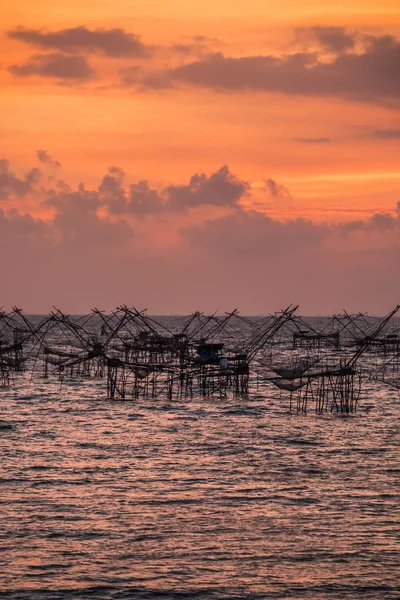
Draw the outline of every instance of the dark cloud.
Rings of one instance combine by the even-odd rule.
[[[265,188],[269,196],[275,199],[278,198],[291,198],[290,193],[286,187],[278,183],[274,179],[269,178],[264,180]]]
[[[18,28],[8,32],[8,36],[13,39],[19,40],[33,46],[43,49],[54,50],[67,53],[94,53],[99,52],[107,56],[114,58],[121,58],[144,57],[149,55],[152,49],[141,42],[139,37],[120,28],[108,29],[99,28],[91,30],[84,26],[80,26],[73,28],[65,29],[53,32],[48,32],[36,29],[30,29]]]
[[[398,105],[400,92],[400,42],[393,36],[365,37],[363,50],[359,53],[355,52],[337,55],[329,62],[320,60],[317,53],[307,52],[291,54],[281,57],[272,55],[264,56],[227,57],[220,53],[209,55],[202,59],[157,74],[155,88],[163,84],[167,87],[177,82],[210,88],[217,91],[236,92],[249,90],[264,92],[279,92],[291,95],[326,96],[336,96],[358,101],[379,102],[390,102]],[[153,82],[149,76],[141,81],[150,88]]]
[[[129,186],[129,196],[127,204],[129,212],[138,215],[157,214],[161,212],[165,209],[165,205],[157,190],[150,188],[147,181],[140,181],[137,183]]]
[[[35,238],[47,237],[49,232],[48,226],[43,220],[34,218],[28,214],[22,214],[14,208],[6,213],[0,208],[0,240],[3,242],[7,240],[23,239],[24,240]]]
[[[125,192],[122,186],[124,180],[125,174],[123,170],[117,167],[113,166],[114,167],[109,167],[108,172],[103,178],[101,183],[99,187],[99,191],[104,201],[111,200],[125,200]]]
[[[388,129],[386,130],[376,130],[372,133],[373,137],[380,139],[400,139],[400,129]]]
[[[307,45],[311,42],[317,43],[320,47],[326,51],[339,54],[353,49],[355,45],[355,36],[353,33],[349,33],[346,28],[342,27],[328,26],[311,26],[313,27],[296,28],[295,33],[296,41],[304,43]]]
[[[395,228],[399,228],[399,221],[390,214],[375,214],[367,221],[366,226],[369,230],[382,231],[392,230]]]
[[[23,178],[19,178],[10,170],[9,161],[2,159],[0,162],[0,200],[6,200],[13,196],[21,198],[33,191],[35,184],[40,180],[40,171],[36,168],[31,169]]]
[[[184,210],[202,205],[225,206],[235,206],[244,195],[249,188],[248,182],[239,179],[230,172],[228,167],[224,166],[213,174],[208,176],[203,173],[193,175],[187,185],[175,186],[170,186],[165,189],[168,205],[173,210]]]
[[[58,53],[53,53],[49,54],[40,54],[34,55],[25,63],[21,65],[14,65],[9,67],[9,71],[14,75],[20,77],[29,77],[33,75],[44,77],[56,78],[62,81],[87,81],[95,78],[95,72],[89,65],[83,56],[70,56]]]
[[[61,167],[61,163],[59,161],[55,160],[50,156],[46,150],[40,149],[39,149],[36,154],[39,161],[40,162],[56,168],[60,168]]]
[[[116,174],[111,171],[104,177],[99,188],[100,195],[103,203],[108,206],[110,213],[115,214],[135,214],[139,216],[172,212],[185,212],[192,208],[203,206],[216,206],[235,207],[249,189],[249,182],[240,180],[230,172],[229,167],[225,166],[208,176],[203,173],[198,173],[192,176],[188,184],[184,185],[172,185],[160,190],[151,189],[147,181],[140,181],[129,186],[128,194],[123,187],[123,173],[120,171]]]
[[[165,209],[165,203],[156,190],[150,189],[147,181],[142,181],[128,186],[129,193],[123,185],[125,174],[122,170],[116,167],[109,167],[108,174],[104,176],[98,189],[100,202],[108,207],[109,213],[115,215],[130,214],[142,216],[159,213]]]
[[[381,233],[395,230],[400,232],[400,223],[399,219],[387,213],[378,213],[367,219],[363,220],[355,220],[339,224],[335,229],[339,234],[344,236],[352,234],[356,232],[377,232]]]
[[[295,141],[302,144],[327,144],[331,143],[332,139],[325,137],[307,137],[305,138],[295,138],[294,141]]]

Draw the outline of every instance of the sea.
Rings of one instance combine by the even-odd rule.
[[[37,377],[29,370],[15,375],[11,388],[0,390],[0,598],[43,600],[54,599],[239,600],[368,600],[400,598],[400,397],[395,388],[366,384],[356,414],[289,413],[288,399],[263,383],[252,384],[248,398],[237,397],[107,400],[103,385],[93,379],[62,381]]]

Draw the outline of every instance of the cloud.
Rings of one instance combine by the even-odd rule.
[[[171,48],[172,51],[177,54],[181,54],[185,56],[196,55],[200,54],[204,51],[204,47],[199,44],[193,43],[174,43]]]
[[[375,231],[386,231],[395,229],[399,229],[400,234],[399,224],[400,226],[399,220],[394,218],[391,214],[375,214],[366,222],[365,227],[370,230]]]
[[[164,210],[164,202],[156,190],[151,190],[147,181],[142,181],[128,186],[128,192],[124,184],[125,173],[120,169],[116,167],[110,167],[107,174],[103,177],[98,189],[99,198],[102,204],[106,206],[112,215],[130,214],[140,216],[157,214]]]
[[[18,77],[29,77],[33,75],[52,78],[56,78],[62,81],[87,81],[95,78],[95,72],[89,65],[84,57],[80,56],[69,56],[58,53],[53,53],[49,54],[37,54],[32,56],[29,61],[21,65],[13,65],[8,68],[9,72]]]
[[[396,216],[386,213],[378,213],[364,220],[334,223],[326,222],[318,223],[300,218],[293,218],[282,221],[269,217],[266,213],[243,209],[222,217],[207,220],[201,224],[182,228],[182,234],[190,243],[203,250],[208,247],[209,252],[227,253],[231,255],[248,255],[255,258],[258,254],[278,258],[286,254],[296,253],[300,249],[322,247],[328,240],[335,240],[342,245],[344,238],[351,242],[355,240],[355,236],[363,235],[357,239],[363,239],[368,249],[372,236],[381,237],[382,244],[394,242],[400,247],[400,201],[397,206]]]
[[[290,95],[321,96],[334,96],[357,101],[380,103],[386,102],[398,105],[400,92],[400,42],[394,36],[363,37],[363,49],[359,52],[351,52],[334,56],[330,61],[322,60],[317,52],[300,52],[282,56],[266,55],[231,57],[216,53],[175,68],[156,73],[155,87],[182,84],[200,86],[222,92],[242,92],[246,91],[269,92],[278,92]],[[154,78],[150,75],[142,77],[142,85],[152,86]],[[137,85],[137,80],[132,84]]]
[[[230,296],[234,298],[234,306],[257,305],[260,313],[266,312],[266,306],[281,305],[295,301],[306,314],[329,314],[345,307],[351,310],[368,310],[381,315],[399,300],[400,282],[392,276],[400,267],[400,219],[387,215],[376,215],[371,219],[343,224],[319,223],[301,219],[277,220],[253,211],[238,211],[233,214],[182,228],[182,235],[187,245],[186,253],[196,266],[196,276],[206,289],[211,289],[218,305],[225,299],[225,306]]]
[[[85,248],[89,247],[96,248],[96,244],[100,244],[103,250],[105,246],[122,244],[133,235],[132,228],[123,220],[112,221],[99,215],[100,201],[97,191],[87,190],[82,183],[77,190],[67,189],[60,191],[51,190],[47,192],[43,205],[54,208],[55,212],[52,223],[64,243],[73,244],[74,248]]]
[[[52,257],[58,256],[62,265],[71,264],[75,261],[85,263],[85,255],[98,257],[113,256],[117,252],[126,250],[135,235],[131,227],[123,218],[111,219],[101,213],[101,199],[98,189],[87,189],[82,183],[75,189],[62,181],[53,188],[36,190],[36,195],[42,206],[52,211],[52,215],[45,219],[38,219],[28,214],[22,214],[15,209],[11,209],[6,213],[0,209],[0,243],[15,247],[20,254],[33,252],[35,256],[44,249]],[[24,178],[20,179],[10,171],[7,161],[0,161],[0,167],[2,190],[15,197],[25,196],[32,192],[32,185],[38,180],[33,169]],[[110,172],[118,177],[120,169],[110,168]],[[46,257],[41,257],[40,261],[47,262]]]
[[[0,200],[8,200],[11,196],[15,196],[21,198],[34,190],[34,186],[40,179],[40,171],[36,168],[31,169],[23,178],[19,178],[10,170],[9,161],[2,159],[0,162]]]
[[[202,206],[236,207],[250,188],[250,183],[239,179],[231,173],[226,165],[211,174],[197,173],[192,176],[186,185],[171,185],[159,190],[151,189],[147,181],[143,180],[129,186],[128,194],[122,186],[125,173],[119,170],[116,172],[111,170],[103,179],[99,189],[103,204],[107,205],[111,214],[133,214],[141,216],[153,214],[164,214],[177,212],[182,213],[186,212],[190,209]]]
[[[134,233],[124,220],[110,221],[99,214],[94,203],[87,199],[84,188],[60,193],[54,190],[53,216],[45,221],[28,214],[22,214],[14,209],[6,213],[0,209],[0,248],[7,257],[8,268],[3,279],[3,303],[10,306],[16,303],[33,312],[43,312],[55,304],[75,312],[81,312],[85,308],[103,302],[101,296],[122,281],[120,277],[115,280],[115,273],[121,273],[120,268],[127,273],[133,258],[130,244]]]
[[[291,198],[290,193],[286,187],[278,183],[274,180],[270,178],[264,180],[265,189],[270,197],[275,199],[278,198]]]
[[[55,160],[50,156],[46,150],[40,149],[39,149],[36,154],[39,161],[40,162],[56,168],[60,168],[61,167],[61,163],[59,161]]]
[[[339,54],[353,49],[355,45],[355,36],[353,33],[349,33],[345,27],[325,26],[314,26],[308,27],[297,28],[295,31],[295,37],[297,42],[305,43],[307,46],[311,43],[316,43],[323,49],[329,52]]]
[[[231,173],[227,166],[224,166],[217,171],[209,176],[202,173],[193,175],[187,185],[175,186],[168,186],[165,191],[168,199],[168,206],[173,210],[184,210],[202,205],[225,206],[236,206],[239,201],[244,195],[249,188],[249,183],[239,179]]]
[[[398,129],[389,129],[385,130],[375,130],[372,134],[372,136],[378,139],[400,139],[400,130]]]
[[[63,29],[58,31],[48,32],[42,30],[18,28],[8,32],[8,37],[18,40],[38,48],[72,54],[79,53],[101,53],[112,58],[139,58],[148,56],[152,51],[151,47],[145,45],[141,42],[140,37],[121,28],[108,29],[100,28],[92,30],[83,25],[73,28]]]
[[[18,241],[37,238],[38,240],[48,236],[49,229],[47,224],[43,220],[35,218],[28,214],[22,214],[15,209],[12,209],[6,213],[0,208],[0,239],[3,244],[8,241]]]
[[[305,138],[294,138],[294,142],[295,141],[302,144],[327,144],[331,143],[332,139],[325,137],[307,137]]]
[[[267,256],[271,259],[273,255],[280,256],[296,252],[299,248],[319,246],[331,232],[328,225],[316,225],[309,221],[298,219],[281,222],[261,213],[253,211],[241,211],[215,220],[210,220],[203,224],[182,229],[182,235],[201,252],[205,251],[221,255],[254,258],[258,256]]]

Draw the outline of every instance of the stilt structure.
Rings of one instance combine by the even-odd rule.
[[[94,385],[102,386],[108,398],[116,400],[135,400],[200,398],[204,399],[238,397],[246,399],[260,382],[276,388],[288,398],[290,411],[306,412],[312,408],[317,413],[335,412],[348,414],[357,411],[364,381],[387,384],[400,389],[400,323],[394,318],[399,306],[384,319],[371,318],[363,314],[351,315],[345,312],[330,319],[305,319],[296,314],[297,306],[290,306],[280,312],[259,318],[243,318],[237,310],[221,315],[196,312],[189,316],[170,319],[158,319],[148,316],[146,311],[122,305],[110,314],[94,309],[90,314],[78,317],[67,315],[56,308],[40,321],[26,317],[21,309],[14,307],[10,313],[0,312],[0,387],[9,387],[28,369],[32,382],[35,377],[55,378],[67,386],[71,380],[92,379]]]

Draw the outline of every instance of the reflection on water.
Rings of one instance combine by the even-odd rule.
[[[16,389],[1,392],[0,431],[0,598],[197,598],[366,599],[399,598],[400,503],[399,396],[392,390],[374,391],[362,400],[361,410],[353,416],[288,414],[288,403],[272,396],[267,388],[254,389],[249,400],[230,399],[121,402],[103,400],[104,387],[93,381],[65,383],[61,391],[57,380],[33,380],[29,374],[16,375]]]

